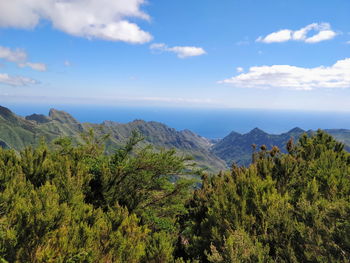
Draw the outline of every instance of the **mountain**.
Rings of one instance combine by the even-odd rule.
[[[24,118],[15,114],[10,110],[4,107],[0,107],[0,147],[7,148],[12,148],[18,151],[22,149],[26,146],[38,144],[41,138],[51,143],[54,139],[61,137],[70,137],[76,142],[82,142],[81,134],[88,131],[92,128],[97,136],[109,135],[106,145],[106,153],[111,153],[118,147],[125,143],[133,130],[138,130],[145,139],[141,142],[139,148],[148,144],[152,145],[157,149],[163,148],[170,149],[175,148],[179,154],[189,155],[194,157],[199,166],[207,168],[212,171],[216,171],[227,168],[225,162],[214,155],[210,150],[212,144],[209,140],[198,135],[188,130],[178,131],[161,123],[150,121],[136,120],[126,124],[109,121],[105,121],[101,124],[85,123],[81,123],[68,113],[54,109],[50,110],[48,116],[37,114],[28,115]]]
[[[193,157],[200,167],[206,167],[212,172],[227,168],[234,162],[240,165],[250,165],[253,150],[252,145],[254,144],[258,146],[265,145],[269,148],[273,146],[278,146],[282,152],[286,151],[285,146],[289,139],[293,138],[295,142],[304,132],[311,133],[314,131],[305,131],[299,128],[295,128],[287,132],[278,135],[274,134],[269,134],[258,128],[253,129],[249,133],[243,134],[232,132],[221,140],[210,140],[196,134],[189,130],[178,131],[161,123],[152,121],[137,120],[127,123],[121,123],[110,121],[105,121],[100,124],[88,123],[81,123],[72,116],[66,112],[54,109],[50,110],[48,116],[40,114],[34,114],[24,117],[18,116],[8,109],[0,106],[0,147],[5,148],[12,148],[18,151],[29,145],[36,145],[43,137],[48,143],[59,137],[71,137],[75,143],[82,143],[81,134],[93,129],[96,135],[101,136],[108,134],[109,136],[106,142],[106,153],[111,154],[117,148],[125,143],[133,130],[138,130],[145,139],[138,145],[141,147],[151,144],[157,149],[164,148],[168,149],[175,148],[179,154],[189,155]],[[350,130],[340,129],[327,129],[326,132],[345,144],[346,150],[350,151]]]
[[[226,161],[229,166],[234,162],[239,165],[244,165],[246,166],[250,164],[253,151],[253,145],[259,147],[265,145],[269,148],[276,145],[282,152],[286,152],[286,143],[292,138],[294,142],[297,141],[300,136],[305,133],[310,134],[314,132],[312,130],[306,131],[297,127],[287,132],[278,135],[274,134],[269,134],[257,128],[256,128],[245,134],[241,134],[236,132],[232,132],[214,145],[211,149],[211,152],[220,158]],[[346,150],[350,151],[350,130],[340,129],[328,129],[324,130],[339,141],[344,143]]]

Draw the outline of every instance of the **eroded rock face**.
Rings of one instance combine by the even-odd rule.
[[[63,111],[61,111],[54,109],[50,109],[49,114],[49,118],[53,120],[60,121],[58,122],[65,123],[74,124],[79,123],[76,119],[69,114]]]
[[[27,120],[34,121],[38,123],[46,123],[50,121],[51,119],[48,117],[44,115],[40,114],[31,114],[33,115],[26,116],[25,119]]]
[[[6,120],[12,121],[16,119],[16,117],[14,113],[12,111],[5,107],[0,106],[0,116]]]
[[[110,121],[106,121],[101,124],[85,123],[81,123],[69,114],[63,111],[51,109],[48,116],[37,114],[30,115],[25,118],[16,115],[6,108],[2,107],[0,110],[0,140],[3,141],[1,148],[10,146],[16,150],[20,150],[29,145],[36,145],[43,138],[49,143],[60,137],[69,137],[76,143],[84,143],[81,134],[93,129],[97,137],[102,137],[106,135],[110,135],[106,143],[106,153],[111,154],[115,152],[115,149],[123,145],[134,130],[138,130],[145,139],[139,143],[141,147],[151,144],[158,150],[163,148],[167,149],[171,149],[175,148],[178,153],[185,156],[193,156],[200,167],[207,167],[215,171],[226,169],[226,163],[217,157],[209,151],[211,145],[208,140],[188,130],[182,131],[178,131],[161,123],[155,122],[147,122],[143,120],[137,120],[127,123],[119,123]]]
[[[258,128],[256,128],[245,134],[241,134],[236,132],[232,132],[227,136],[218,142],[212,147],[211,151],[216,155],[227,162],[228,166],[234,163],[241,165],[248,166],[252,160],[252,154],[254,150],[252,146],[255,145],[258,147],[265,145],[269,149],[276,146],[284,152],[286,151],[286,143],[292,138],[295,142],[305,131],[297,127],[285,133],[279,134],[280,135],[273,134],[269,134]]]
[[[59,122],[66,125],[71,126],[71,128],[77,131],[82,132],[84,131],[84,129],[80,123],[72,116],[69,113],[62,111],[54,109],[50,109],[49,113],[49,117],[51,120]]]

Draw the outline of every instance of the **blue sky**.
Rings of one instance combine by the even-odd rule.
[[[251,108],[350,111],[350,0],[321,1],[311,0],[222,0],[218,1],[210,0],[101,0],[17,0],[19,1],[0,1],[0,103],[10,102],[20,104],[36,103],[51,104],[64,103],[98,105],[156,106],[214,108]]]

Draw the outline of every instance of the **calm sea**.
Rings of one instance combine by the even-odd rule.
[[[100,123],[105,120],[109,120],[124,123],[132,121],[136,119],[142,119],[148,121],[158,121],[178,130],[188,129],[208,138],[222,138],[232,131],[243,133],[249,132],[253,128],[257,127],[269,133],[279,134],[287,131],[295,127],[299,127],[306,130],[311,129],[341,128],[350,129],[350,112],[293,111],[279,110],[216,109],[196,109],[174,108],[140,107],[141,108],[129,107],[113,107],[91,106],[53,105],[49,106],[39,105],[9,105],[3,104],[3,106],[8,107],[18,115],[25,116],[33,113],[48,114],[49,109],[53,107],[59,110],[63,110],[71,114],[78,120],[82,122],[87,122]]]

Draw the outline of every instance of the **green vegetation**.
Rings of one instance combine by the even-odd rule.
[[[196,191],[188,207],[189,213],[184,221],[184,232],[189,244],[183,248],[189,257],[198,257],[203,262],[350,262],[350,155],[343,150],[344,145],[336,141],[329,134],[319,131],[313,136],[309,137],[305,134],[301,137],[295,146],[290,140],[287,145],[288,154],[282,154],[276,146],[267,151],[266,146],[261,146],[261,151],[254,153],[252,165],[247,168],[233,166],[231,172],[221,173],[217,176],[204,178],[202,188]]]
[[[170,128],[163,124],[155,122],[147,122],[139,120],[124,124],[108,121],[103,122],[102,124],[80,123],[69,114],[63,111],[51,109],[48,116],[34,114],[24,118],[15,114],[8,109],[0,106],[0,147],[7,148],[11,148],[17,151],[21,151],[27,146],[36,146],[40,143],[40,139],[44,138],[49,144],[56,139],[62,137],[70,137],[74,143],[83,143],[81,137],[81,133],[87,133],[92,128],[98,136],[110,135],[105,143],[105,153],[112,154],[115,148],[123,146],[127,141],[132,131],[137,130],[145,138],[136,147],[141,148],[151,144],[157,150],[164,149],[175,149],[181,155],[191,155],[202,168],[207,168],[213,172],[217,172],[226,168],[225,162],[210,152],[211,143],[208,140],[195,134],[188,130],[180,131]]]
[[[211,152],[223,160],[225,160],[228,166],[231,166],[233,162],[239,165],[249,166],[252,161],[253,145],[265,145],[269,147],[277,146],[282,152],[287,153],[286,144],[291,138],[296,141],[305,133],[311,135],[315,133],[313,130],[305,131],[299,128],[295,128],[285,133],[279,134],[269,134],[257,128],[245,134],[241,134],[234,132],[231,133],[221,140],[219,141],[212,147]],[[326,132],[331,135],[339,141],[345,144],[345,149],[350,152],[350,131],[343,129],[327,129]]]
[[[241,134],[234,132],[231,133],[221,140],[210,140],[202,137],[188,130],[178,131],[159,122],[138,120],[123,124],[110,121],[105,121],[100,124],[86,123],[80,123],[69,114],[63,111],[51,109],[48,116],[36,114],[33,114],[24,118],[15,114],[8,109],[0,106],[0,147],[5,148],[11,148],[21,152],[26,146],[36,146],[40,143],[40,139],[44,138],[49,144],[56,139],[62,137],[69,137],[76,143],[83,143],[80,134],[84,132],[86,133],[92,128],[98,136],[110,135],[105,143],[105,154],[112,154],[115,148],[123,146],[127,141],[132,131],[136,130],[145,138],[136,147],[141,148],[151,144],[156,149],[175,149],[177,153],[192,156],[200,167],[215,173],[228,168],[234,162],[239,165],[250,166],[252,159],[252,145],[265,145],[268,147],[278,146],[282,152],[286,153],[285,145],[291,137],[296,142],[302,134],[306,133],[311,135],[314,131],[305,131],[299,128],[295,128],[285,133],[279,135],[273,134],[269,134],[257,128],[246,134]],[[350,152],[350,130],[340,129],[330,129],[325,131],[339,141],[345,144],[345,149]]]
[[[195,182],[181,178],[172,183],[168,177],[190,171],[186,168],[187,159],[175,155],[175,150],[155,152],[149,147],[134,151],[134,147],[141,139],[135,132],[125,146],[118,149],[110,156],[104,155],[101,143],[107,138],[97,139],[92,132],[83,136],[84,143],[74,147],[70,139],[57,139],[55,148],[51,150],[43,143],[34,149],[30,147],[25,149],[18,155],[12,150],[0,150],[0,259],[4,262],[169,262],[173,260],[173,252],[180,229],[176,218],[186,213],[185,204],[190,197],[190,188]]]
[[[195,173],[191,160],[176,154],[174,150],[154,150],[149,146],[137,147],[142,140],[138,133],[133,133],[123,146],[119,147],[110,155],[104,154],[104,145],[108,140],[107,136],[97,136],[92,132],[84,133],[79,144],[66,137],[56,140],[53,147],[48,147],[43,141],[37,147],[28,147],[18,153],[10,149],[0,149],[0,262],[152,262],[157,263],[178,262],[350,262],[350,156],[344,149],[344,145],[338,142],[325,132],[319,131],[311,136],[305,134],[294,144],[291,139],[287,144],[288,153],[282,153],[277,146],[269,150],[264,146],[253,154],[253,164],[248,167],[233,166],[231,170],[210,176],[203,173],[200,188],[193,188],[196,182],[187,176]]]

